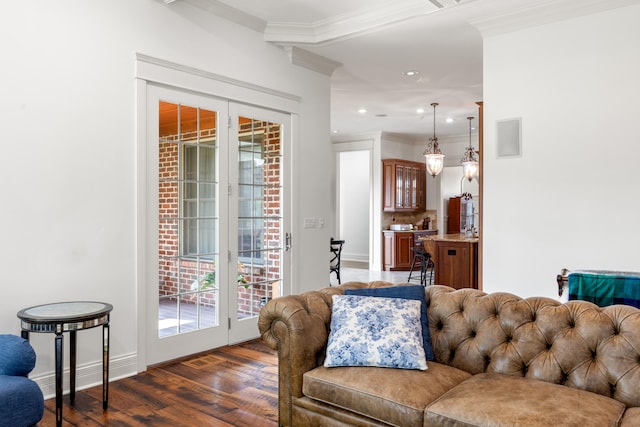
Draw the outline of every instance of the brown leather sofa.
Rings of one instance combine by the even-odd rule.
[[[442,286],[425,287],[432,346],[435,356],[425,371],[369,367],[324,367],[323,362],[329,331],[332,295],[344,293],[345,288],[393,286],[388,282],[353,283],[275,299],[264,306],[258,319],[263,341],[279,353],[279,424],[285,426],[499,426],[640,426],[640,309],[619,305],[602,308],[585,301],[573,301],[563,304],[548,298],[522,298],[506,293],[487,294],[473,289],[456,290]]]

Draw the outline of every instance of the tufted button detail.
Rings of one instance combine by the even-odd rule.
[[[534,322],[536,321],[536,313],[534,313],[533,312],[531,321]]]
[[[552,346],[552,343],[547,343],[546,348],[548,350],[550,350]]]
[[[471,331],[470,334],[471,337],[474,338],[475,338],[477,334],[476,331]]]
[[[596,359],[596,351],[594,350],[592,350],[592,359],[596,360],[594,359]]]
[[[528,371],[528,367],[527,365],[523,365],[522,372],[523,372],[523,376],[527,376],[526,375]]]
[[[440,320],[438,320],[436,327],[439,331],[443,329],[444,325],[442,321]]]

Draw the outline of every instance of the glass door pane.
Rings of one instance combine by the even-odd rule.
[[[216,130],[217,124],[216,112],[194,106],[160,100],[159,105],[159,145],[158,190],[159,200],[158,261],[159,281],[158,285],[159,315],[158,336],[165,337],[219,325],[219,286],[216,276],[216,266],[219,255],[218,246],[218,164],[219,160]]]
[[[228,102],[202,95],[150,84],[147,88],[146,133],[146,161],[141,165],[145,170],[146,201],[141,208],[145,213],[145,272],[143,276],[145,288],[146,336],[145,364],[150,365],[211,349],[228,343],[229,294],[228,281],[229,272],[228,215],[220,215],[229,210],[229,199],[227,191],[229,168]]]
[[[238,116],[238,201],[238,223],[237,236],[238,240],[237,261],[238,272],[237,281],[237,320],[256,318],[260,309],[269,299],[280,295],[282,277],[283,231],[282,218],[283,195],[282,176],[282,124],[253,118]]]

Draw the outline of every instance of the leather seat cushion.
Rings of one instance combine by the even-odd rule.
[[[402,426],[413,425],[422,425],[425,408],[444,393],[471,376],[469,373],[452,367],[434,362],[429,362],[427,371],[372,367],[335,367],[329,368],[321,366],[305,373],[303,379],[303,395],[392,425]]]
[[[618,401],[598,394],[547,382],[508,375],[483,373],[474,376],[446,393],[428,407],[425,416],[424,425],[473,426],[569,426],[581,427],[588,426],[617,426],[621,419],[625,410],[625,405]]]
[[[620,427],[640,427],[640,407],[631,407],[627,408],[620,424]]]

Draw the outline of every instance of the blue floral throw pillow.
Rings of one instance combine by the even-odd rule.
[[[421,318],[423,345],[427,361],[434,360],[434,355],[431,344],[425,293],[425,288],[421,285],[398,285],[389,287],[345,289],[345,295],[358,295],[382,297],[412,299],[422,301],[421,312]]]
[[[427,369],[421,331],[421,304],[418,300],[350,295],[333,295],[331,326],[324,365],[328,367],[349,366],[370,366],[425,370]]]

